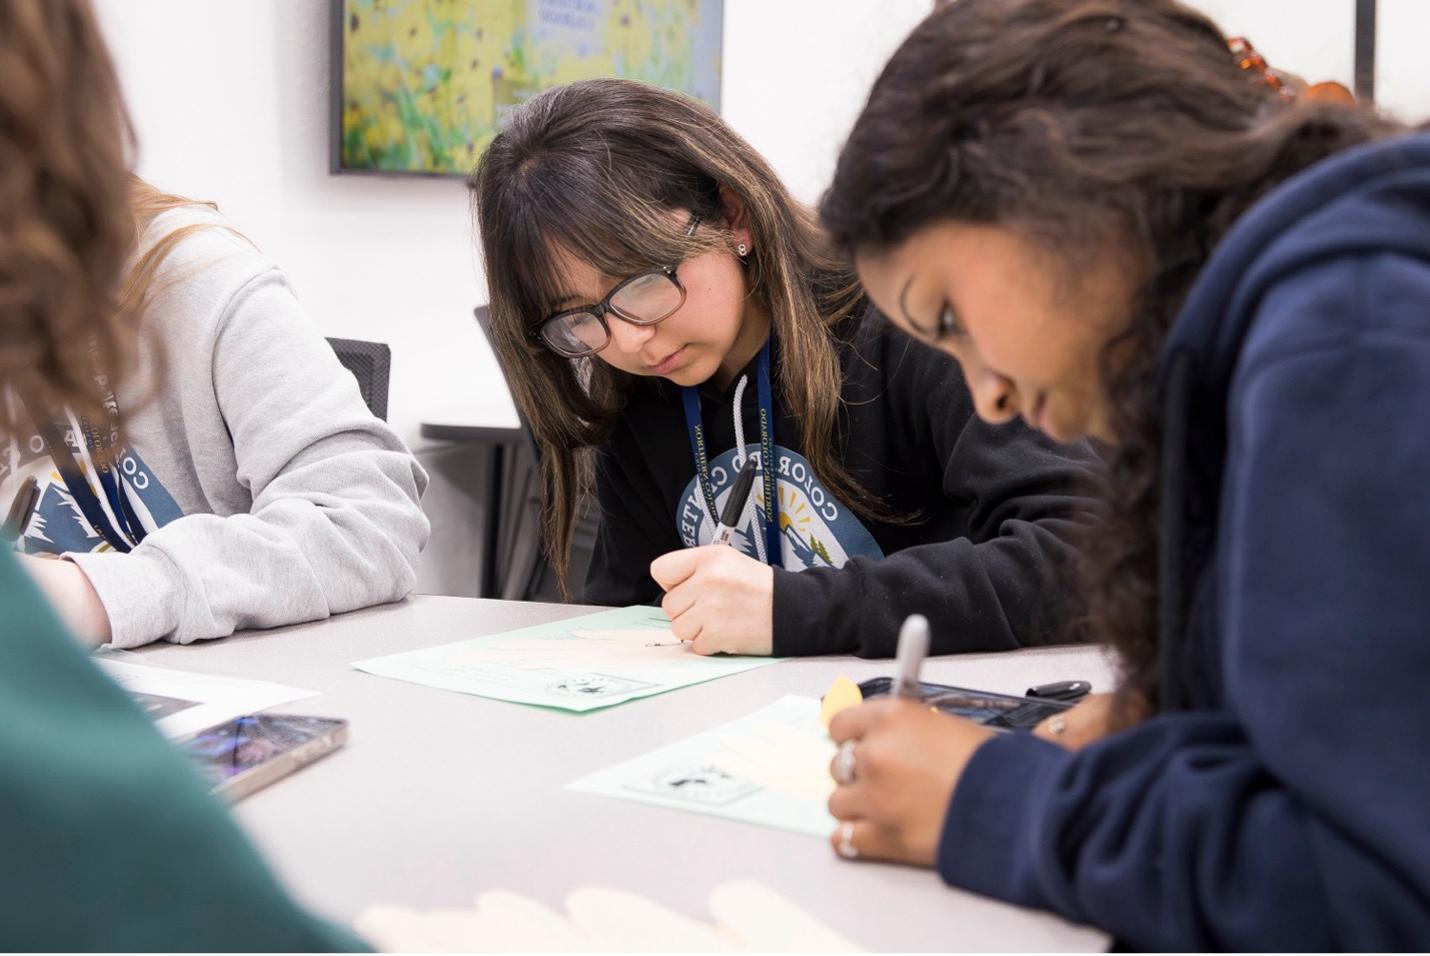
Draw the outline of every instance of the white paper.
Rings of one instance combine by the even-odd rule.
[[[668,618],[661,609],[643,606],[618,609],[429,648],[355,662],[353,667],[376,675],[500,700],[586,712],[775,663],[781,658],[701,656],[673,636]]]
[[[317,696],[318,692],[269,682],[184,671],[132,663],[115,654],[98,654],[93,658],[99,668],[131,695],[164,734],[172,739],[181,739],[230,720],[275,706]]]
[[[819,720],[820,702],[814,698],[789,695],[748,716],[595,773],[569,784],[567,789],[721,817],[826,838],[836,825],[826,806],[834,787],[828,768],[836,750]]]

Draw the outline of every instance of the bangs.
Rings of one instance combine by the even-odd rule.
[[[726,235],[717,222],[721,215],[717,189],[712,185],[710,201],[698,204],[705,208],[686,210],[648,195],[626,177],[603,170],[603,176],[593,177],[589,171],[543,160],[531,160],[501,192],[499,201],[478,213],[500,227],[501,247],[488,250],[489,281],[509,286],[504,290],[531,332],[557,309],[573,288],[565,263],[574,258],[615,282],[642,272],[664,268],[724,244]],[[701,226],[688,236],[691,215],[700,217]]]

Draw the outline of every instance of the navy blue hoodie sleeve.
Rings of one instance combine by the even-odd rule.
[[[1138,949],[1394,950],[1423,948],[1430,937],[1430,695],[1423,684],[1430,671],[1430,418],[1430,267],[1387,255],[1321,268],[1268,294],[1230,395],[1231,437],[1214,565],[1227,712],[1167,714],[1074,755],[1029,737],[1002,737],[982,747],[967,767],[949,808],[939,855],[939,870],[947,882],[1099,925]]]

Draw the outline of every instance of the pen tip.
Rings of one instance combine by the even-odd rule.
[[[914,654],[921,656],[927,654],[930,641],[930,626],[927,618],[920,614],[911,614],[904,621],[898,636],[898,650],[902,653]]]

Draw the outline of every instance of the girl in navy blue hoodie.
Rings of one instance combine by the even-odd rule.
[[[1126,662],[1122,688],[1031,735],[998,735],[902,701],[873,702],[839,716],[831,731],[846,752],[830,811],[842,822],[831,839],[844,855],[934,864],[948,883],[1106,928],[1125,946],[1160,949],[1422,949],[1430,945],[1430,360],[1430,135],[1407,132],[1361,108],[1309,101],[1229,47],[1212,23],[1170,0],[963,0],[940,7],[910,36],[884,71],[844,150],[822,213],[885,316],[958,358],[979,414],[993,422],[1019,417],[1059,440],[1095,435],[1112,445],[1107,502],[1115,520],[1085,552],[1090,625]]]

